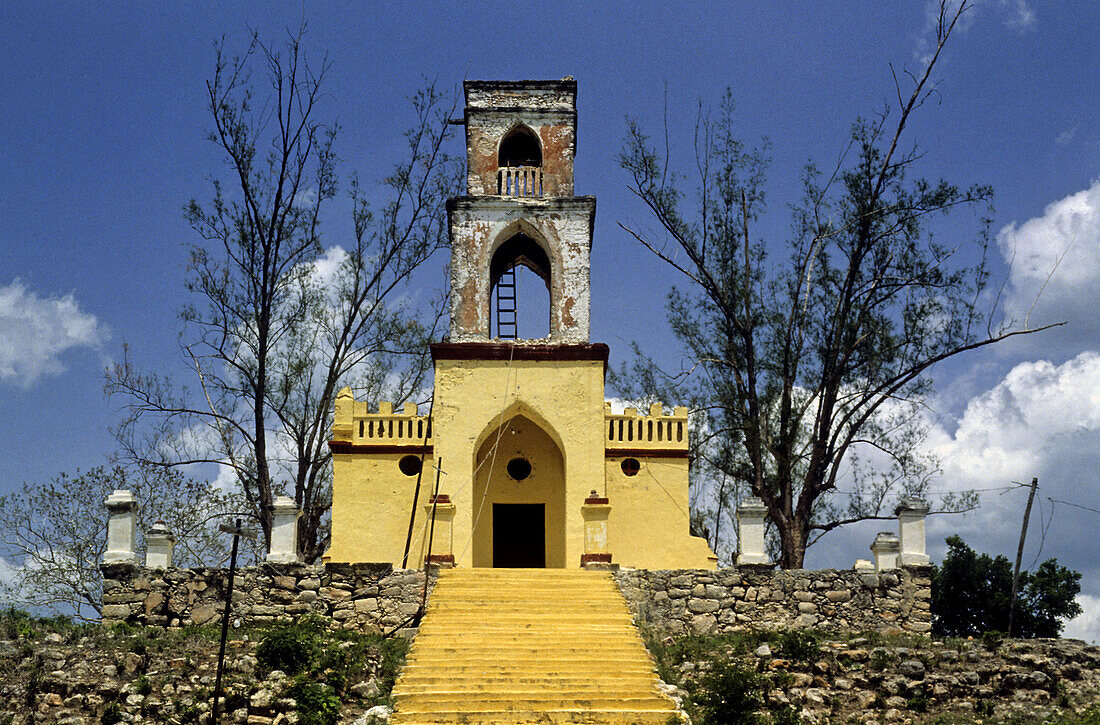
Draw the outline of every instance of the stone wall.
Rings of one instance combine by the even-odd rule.
[[[751,627],[776,628],[814,628],[830,632],[901,631],[924,634],[930,631],[930,568],[910,567],[881,572],[849,570],[774,570],[767,567],[745,566],[717,571],[695,570],[619,570],[613,575],[639,623],[670,634],[722,632]],[[267,564],[238,570],[234,584],[233,619],[245,624],[263,624],[310,614],[334,620],[335,626],[379,632],[399,627],[415,613],[423,593],[424,573],[420,570],[397,570],[378,564],[281,565]],[[224,607],[227,569],[150,569],[129,564],[104,564],[103,621],[175,627],[219,622]],[[429,581],[429,597],[435,579]]]
[[[263,624],[310,614],[332,619],[337,626],[377,632],[388,631],[403,624],[416,612],[423,593],[424,575],[423,570],[395,570],[389,565],[366,564],[340,565],[265,564],[237,570],[234,582],[232,618],[246,624]],[[150,569],[129,564],[103,564],[103,621],[173,627],[220,622],[224,607],[228,570],[219,568],[170,569]],[[429,595],[435,580],[433,575],[429,584]]]
[[[751,627],[776,628],[814,628],[830,632],[881,631],[903,631],[924,634],[931,630],[930,597],[930,567],[909,567],[881,572],[849,570],[774,570],[768,567],[747,566],[716,571],[684,570],[658,571],[625,569],[615,574],[618,585],[632,609],[637,622],[669,634],[724,632]]]

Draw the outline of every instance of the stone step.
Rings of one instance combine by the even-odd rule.
[[[643,656],[646,650],[635,643],[623,640],[619,641],[610,641],[600,638],[594,638],[589,641],[570,640],[567,644],[556,643],[550,639],[538,641],[527,641],[519,638],[484,640],[476,644],[466,644],[436,639],[416,649],[416,654],[431,654],[435,655],[454,654],[481,654],[487,656],[505,655],[512,653],[518,656],[536,655],[552,647],[557,653],[571,653],[587,657],[596,654],[608,657],[614,655]]]
[[[393,725],[416,725],[420,723],[610,723],[667,723],[680,717],[672,701],[660,693],[652,661],[639,637],[626,604],[608,573],[583,571],[463,569],[442,572],[393,694],[395,705]]]
[[[598,653],[562,653],[556,652],[532,653],[510,657],[505,655],[483,656],[471,651],[460,655],[449,653],[412,653],[407,660],[409,665],[435,666],[464,665],[468,668],[497,669],[504,667],[538,667],[556,665],[560,667],[572,667],[579,671],[587,673],[605,670],[615,672],[625,667],[633,671],[637,669],[653,670],[653,665],[642,651],[635,654],[618,653],[614,659],[601,657]]]
[[[674,710],[674,704],[654,694],[639,696],[624,696],[596,693],[590,696],[565,696],[558,693],[534,691],[515,691],[498,693],[452,692],[421,694],[408,694],[400,696],[401,712],[411,714],[418,712],[424,713],[456,710],[473,705],[475,710],[494,710],[505,712],[512,710],[530,711],[542,708],[549,710],[652,710],[665,709],[666,713]]]
[[[575,710],[559,709],[553,710],[545,709],[529,711],[471,710],[437,711],[429,713],[409,713],[406,717],[395,714],[393,722],[403,725],[447,725],[460,722],[464,725],[535,725],[583,723],[589,725],[596,723],[608,725],[666,725],[670,722],[682,722],[676,712],[665,709],[644,710],[640,709],[626,710],[596,710],[587,708]]]
[[[573,686],[581,690],[591,685],[595,679],[572,671],[555,673],[543,671],[533,676],[515,672],[462,672],[438,673],[424,669],[406,672],[402,677],[400,692],[411,691],[423,687],[453,687],[479,691],[505,685],[520,688],[539,688],[550,683],[555,687]],[[653,681],[653,672],[649,670],[634,673],[614,674],[604,673],[598,678],[601,686],[628,688],[643,685],[649,688]]]
[[[526,638],[503,632],[499,637],[477,637],[477,642],[435,638],[416,648],[418,652],[453,652],[457,653],[478,652],[538,652],[550,647],[563,651],[561,641],[551,637],[543,636]],[[634,642],[621,635],[570,638],[568,643],[569,651],[592,654],[594,646],[598,652],[620,652],[629,655],[639,655],[647,650]]]

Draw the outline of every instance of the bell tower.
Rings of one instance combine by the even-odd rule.
[[[453,199],[448,204],[452,244],[450,342],[457,343],[515,339],[514,318],[507,319],[507,304],[493,305],[494,291],[498,291],[498,301],[514,299],[505,292],[517,266],[529,267],[547,286],[550,302],[549,337],[531,341],[544,344],[587,343],[589,335],[589,260],[596,203],[594,196],[573,196],[573,162],[576,146],[576,81],[570,78],[557,81],[469,81],[465,83],[465,121],[468,165],[466,196]]]

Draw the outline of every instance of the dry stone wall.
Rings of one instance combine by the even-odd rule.
[[[881,572],[849,570],[774,570],[769,567],[744,566],[716,571],[694,570],[621,570],[613,573],[638,622],[669,634],[723,632],[748,628],[814,628],[829,632],[896,631],[924,634],[930,632],[930,567],[909,567]],[[238,570],[234,584],[233,619],[243,624],[264,624],[310,614],[333,620],[334,626],[378,632],[401,626],[416,612],[424,589],[424,572],[371,564],[287,565],[267,564]],[[150,569],[129,564],[104,564],[103,621],[172,627],[218,622],[224,610],[227,569]],[[435,579],[429,580],[429,596]]]
[[[908,567],[880,572],[849,570],[774,570],[769,567],[748,566],[716,571],[686,570],[621,570],[614,575],[638,622],[668,634],[701,634],[750,628],[814,628],[830,632],[881,631],[901,631],[924,634],[931,631],[930,596],[930,567]]]
[[[333,620],[335,626],[376,632],[387,631],[402,625],[416,612],[423,593],[425,575],[422,570],[395,570],[389,565],[366,564],[340,565],[266,564],[237,570],[234,582],[232,617],[244,624],[264,624],[311,614]],[[229,570],[218,568],[184,568],[152,569],[126,564],[106,564],[101,567],[104,576],[102,617],[104,621],[170,627],[207,624],[219,621],[223,613]],[[429,594],[436,578],[432,576],[429,582]]]

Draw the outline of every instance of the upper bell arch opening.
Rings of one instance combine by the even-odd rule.
[[[490,265],[490,288],[496,287],[502,274],[519,265],[525,266],[537,274],[546,284],[549,290],[551,283],[551,262],[545,250],[535,239],[520,231],[512,236],[498,247],[494,253]]]
[[[542,169],[543,163],[542,148],[538,137],[532,129],[522,124],[518,124],[506,134],[501,141],[498,153],[498,194],[506,196],[539,197],[544,194]]]
[[[504,137],[501,142],[498,155],[498,167],[542,167],[542,153],[540,141],[534,131],[525,125],[519,124],[509,131]]]

